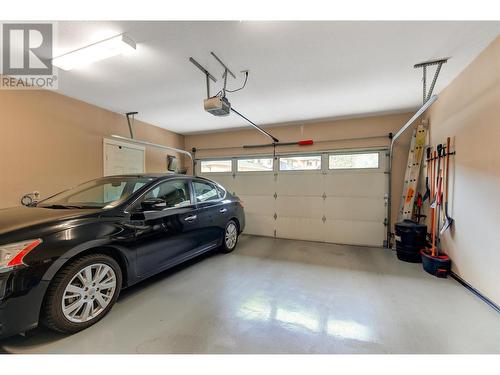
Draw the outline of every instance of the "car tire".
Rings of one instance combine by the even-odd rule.
[[[237,223],[233,220],[229,220],[225,228],[222,241],[222,245],[220,249],[221,253],[228,253],[232,252],[235,248],[237,244],[239,236],[239,231]]]
[[[101,320],[110,310],[118,298],[122,284],[122,274],[120,266],[112,257],[102,254],[90,254],[77,259],[62,268],[53,278],[45,297],[42,313],[42,323],[47,327],[53,330],[64,333],[74,333],[87,328]]]

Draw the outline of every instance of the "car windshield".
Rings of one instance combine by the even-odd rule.
[[[113,176],[98,179],[87,182],[70,189],[57,194],[51,197],[41,201],[37,205],[38,207],[57,208],[103,208],[105,209],[114,207],[126,200],[132,194],[154,179],[150,177],[126,176]]]

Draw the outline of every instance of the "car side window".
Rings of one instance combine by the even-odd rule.
[[[217,186],[217,189],[219,194],[219,198],[224,198],[224,197],[226,193],[220,186]]]
[[[193,181],[193,186],[197,204],[198,203],[206,202],[218,200],[220,198],[219,191],[214,185],[207,182],[197,181]]]
[[[190,198],[189,187],[189,182],[186,180],[168,180],[162,183],[161,183],[146,193],[141,201],[151,199],[160,199],[166,202],[166,208],[185,207],[191,204]]]

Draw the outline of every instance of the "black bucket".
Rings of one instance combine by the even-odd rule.
[[[408,262],[419,263],[423,260],[420,254],[420,250],[426,247],[427,226],[410,220],[406,220],[395,224],[395,228],[396,250],[398,259]]]
[[[420,251],[423,269],[430,274],[442,278],[446,278],[451,270],[451,260],[448,256],[444,254],[436,256],[432,256],[430,249],[424,249]]]

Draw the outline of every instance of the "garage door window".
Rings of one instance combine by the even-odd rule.
[[[201,161],[201,172],[203,173],[230,172],[232,171],[232,161],[230,160],[208,160],[204,161]]]
[[[379,167],[379,153],[357,153],[355,154],[337,154],[329,155],[329,169],[375,169]]]
[[[258,172],[269,171],[273,171],[273,158],[260,158],[258,159],[255,158],[251,159],[238,159],[237,164],[237,172],[251,172],[253,171]]]
[[[303,156],[285,157],[280,157],[279,162],[280,171],[308,170],[321,170],[321,155],[315,155],[313,156]]]

